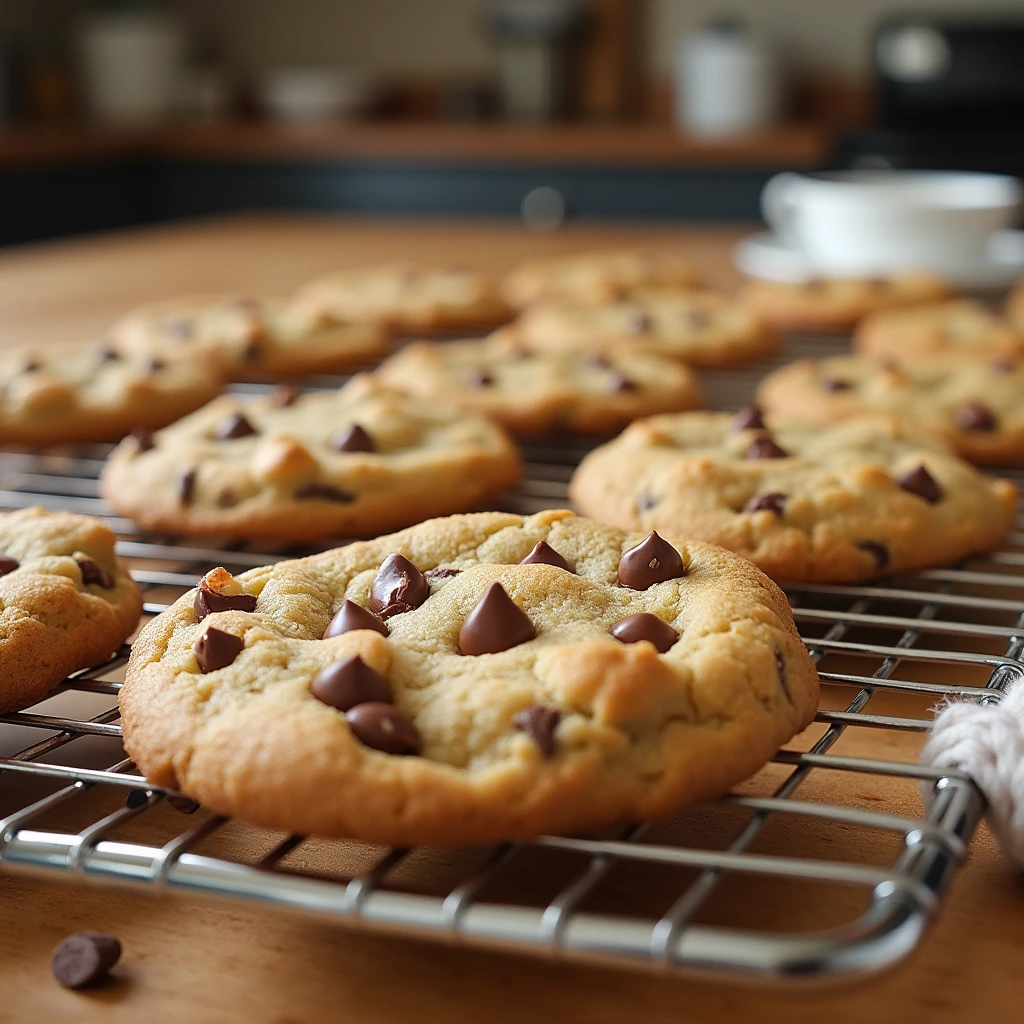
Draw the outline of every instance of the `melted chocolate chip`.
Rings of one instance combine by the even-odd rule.
[[[777,444],[770,437],[760,436],[752,440],[746,452],[747,459],[753,460],[783,458],[788,457],[788,453]]]
[[[5,576],[17,569],[20,564],[18,560],[6,555],[0,555],[0,577]]]
[[[341,712],[346,712],[357,706],[368,702],[390,704],[392,698],[389,684],[381,675],[369,666],[357,655],[330,664],[319,670],[313,678],[311,685],[311,693],[319,701]]]
[[[190,505],[193,499],[195,491],[197,472],[195,469],[189,469],[181,474],[178,480],[177,492],[180,503],[184,505]]]
[[[917,495],[930,504],[934,504],[942,499],[943,493],[940,486],[922,464],[896,478],[897,483],[901,489]]]
[[[853,383],[849,381],[837,378],[827,377],[823,377],[820,382],[823,390],[835,393],[853,389]]]
[[[375,452],[376,448],[373,440],[363,427],[358,424],[354,424],[334,436],[331,441],[331,446],[336,450],[342,452]]]
[[[241,413],[236,412],[227,417],[219,423],[215,431],[214,435],[217,440],[226,440],[237,439],[257,434],[257,430],[247,418]]]
[[[650,316],[643,312],[639,311],[630,315],[626,323],[626,329],[629,333],[640,334],[650,330],[652,323]]]
[[[77,562],[81,573],[83,585],[97,585],[104,589],[112,589],[115,585],[115,580],[109,573],[94,561],[89,559],[82,559]]]
[[[997,426],[997,420],[994,414],[984,405],[980,403],[969,403],[956,410],[955,417],[957,423],[964,430],[987,432],[995,430]]]
[[[874,558],[877,569],[883,570],[889,565],[890,559],[890,555],[887,546],[881,542],[869,541],[857,542],[856,547],[870,554]]]
[[[115,936],[92,931],[83,931],[69,936],[60,942],[51,955],[51,971],[56,980],[65,988],[79,989],[104,979],[110,970],[119,960],[122,950],[120,942]]]
[[[538,542],[527,556],[523,558],[519,564],[545,564],[557,567],[571,573],[575,572],[573,565],[543,540]]]
[[[254,595],[246,594],[226,595],[218,593],[209,588],[204,579],[199,581],[198,589],[193,604],[195,614],[198,622],[210,614],[231,610],[236,610],[248,613],[254,612],[257,604],[257,599]]]
[[[301,396],[301,391],[296,385],[288,383],[282,383],[277,386],[270,398],[270,404],[274,407],[280,408],[290,406]]]
[[[512,719],[515,729],[527,733],[535,742],[546,759],[553,757],[556,749],[554,735],[556,729],[561,719],[561,713],[555,709],[536,705],[515,713]]]
[[[142,427],[136,427],[131,431],[130,435],[135,441],[137,455],[155,448],[155,444],[152,433],[148,430]]]
[[[425,577],[408,558],[399,554],[391,554],[381,565],[373,581],[368,601],[369,609],[386,619],[393,615],[409,611],[422,605],[429,595],[429,586]]]
[[[634,381],[622,374],[617,372],[612,374],[609,384],[609,390],[614,393],[621,393],[634,392],[638,390],[638,385]]]
[[[226,667],[232,663],[245,646],[241,638],[210,626],[197,640],[193,646],[201,671],[206,673]]]
[[[762,410],[756,404],[751,404],[740,410],[730,421],[730,431],[735,432],[750,429],[763,429],[765,425]]]
[[[480,389],[493,386],[495,382],[494,377],[489,373],[482,370],[478,370],[471,374],[467,379],[467,386],[473,389]]]
[[[462,654],[473,656],[498,653],[534,639],[537,632],[526,613],[514,603],[500,583],[496,582],[489,587],[481,601],[466,617],[459,634],[459,646]]]
[[[461,570],[454,568],[437,568],[429,570],[424,573],[425,578],[430,581],[445,579],[453,577],[460,574]]]
[[[324,500],[342,504],[350,504],[357,500],[355,495],[329,484],[318,482],[311,482],[295,490],[294,497],[299,500]]]
[[[416,726],[409,717],[389,704],[377,702],[366,702],[353,707],[346,715],[346,720],[353,734],[366,746],[392,755],[414,755],[419,753],[422,742]]]
[[[622,585],[634,590],[646,590],[653,585],[670,580],[685,577],[686,570],[679,552],[653,530],[640,544],[623,553],[618,564],[618,579]]]
[[[781,516],[783,515],[787,496],[780,492],[763,492],[753,496],[743,505],[742,512],[747,514],[763,511],[769,511]]]
[[[334,616],[322,635],[322,640],[356,630],[373,630],[386,637],[389,633],[389,629],[386,623],[378,616],[354,603],[350,600],[346,600],[339,611]]]
[[[659,653],[666,653],[679,637],[674,629],[655,615],[648,613],[637,613],[624,618],[615,623],[609,631],[611,635],[624,644],[631,644],[643,641],[651,642]]]

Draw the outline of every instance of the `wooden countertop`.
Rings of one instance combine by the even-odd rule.
[[[802,1024],[1017,1019],[1019,1000],[1017,973],[1024,916],[1024,884],[1001,862],[987,829],[981,828],[935,924],[911,958],[886,975],[829,991],[780,992],[695,982],[683,978],[613,971],[374,936],[225,902],[197,903],[125,889],[92,889],[79,882],[0,876],[0,1021],[65,1020],[80,1022],[243,1021],[282,1024],[318,1019],[369,1022],[518,1022],[524,1019],[598,1022],[775,1021]],[[727,255],[736,231],[579,228],[541,237],[507,225],[399,224],[250,217],[144,230],[20,249],[0,255],[0,342],[94,336],[125,306],[173,293],[216,289],[285,290],[325,267],[396,257],[453,260],[498,272],[523,255],[596,246],[677,244],[720,285],[734,280]],[[89,927],[119,934],[127,950],[115,983],[86,993],[65,992],[49,977],[48,954],[63,935]],[[912,756],[919,735],[866,732],[852,753],[864,756]],[[856,852],[868,860],[874,851],[869,837]],[[904,810],[913,814],[916,795],[909,795]]]

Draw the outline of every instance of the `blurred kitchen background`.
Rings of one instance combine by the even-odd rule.
[[[513,217],[544,231],[576,218],[756,219],[760,187],[776,171],[850,167],[962,168],[1024,173],[1024,3],[1018,0],[269,0],[0,0],[0,244],[242,208]]]

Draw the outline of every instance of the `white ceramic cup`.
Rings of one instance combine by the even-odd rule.
[[[784,242],[805,255],[819,273],[832,276],[875,274],[906,268],[929,269],[954,274],[985,259],[987,246],[994,232],[1009,226],[1017,216],[1024,191],[1018,179],[1003,175],[968,172],[910,171],[849,171],[806,175],[785,172],[772,178],[762,191],[761,207],[767,221]]]

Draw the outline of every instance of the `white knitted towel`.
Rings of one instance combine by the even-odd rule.
[[[1005,856],[1024,870],[1024,685],[1018,683],[1008,688],[1001,700],[987,704],[964,701],[949,704],[937,717],[931,738],[920,755],[922,763],[948,768],[965,770],[972,776],[988,801],[987,816]],[[927,801],[931,799],[931,786],[922,786]]]

